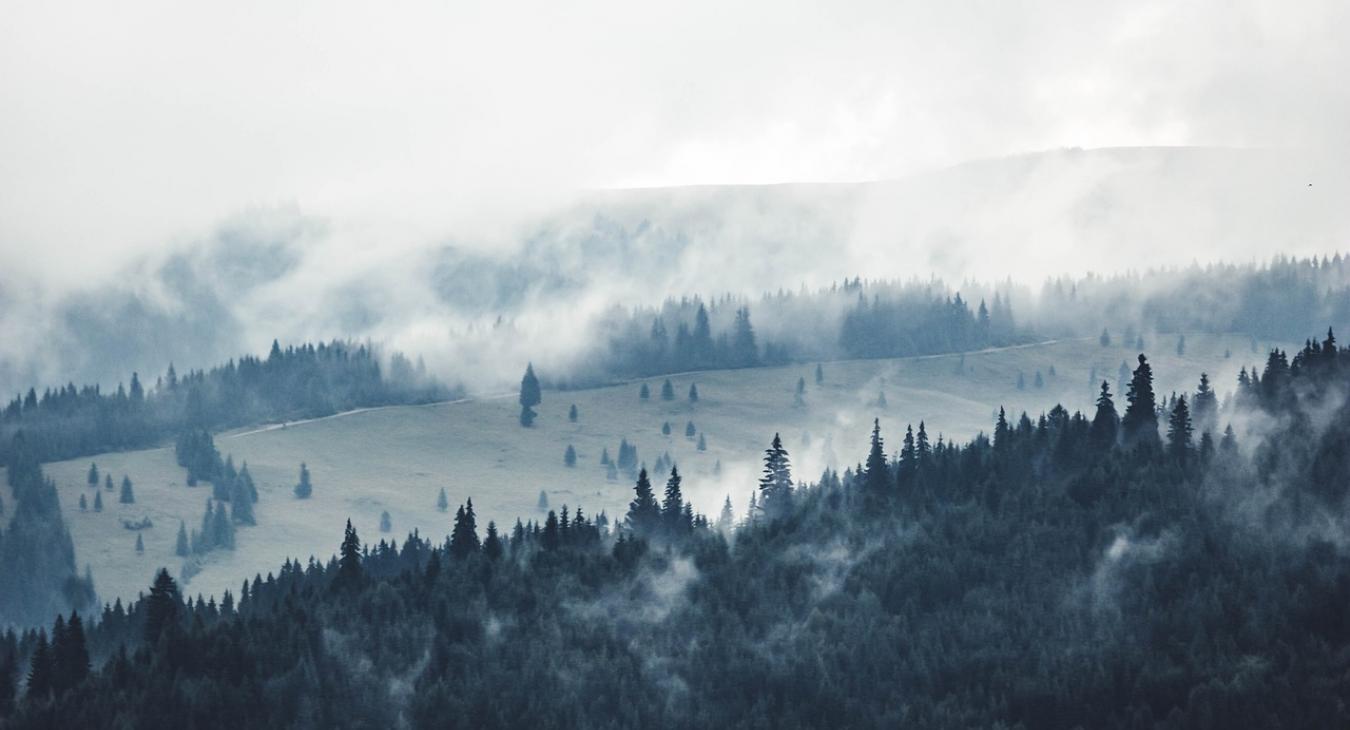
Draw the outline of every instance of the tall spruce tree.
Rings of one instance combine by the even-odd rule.
[[[96,464],[92,463],[91,464],[87,474],[87,482],[89,486],[96,488],[99,484],[100,479],[98,470]]]
[[[779,436],[776,432],[769,448],[765,450],[763,472],[759,482],[760,499],[759,504],[761,510],[772,516],[778,516],[786,511],[791,498],[792,482],[789,456]]]
[[[177,534],[175,551],[175,555],[182,557],[187,557],[190,552],[190,545],[184,521],[180,520],[180,528]]]
[[[176,625],[182,603],[177,584],[165,568],[161,568],[156,576],[145,604],[145,628],[144,633],[146,642],[152,645],[156,642],[162,632]]]
[[[437,510],[443,513],[448,511],[448,496],[444,487],[441,487],[439,491],[436,504]]]
[[[685,505],[682,494],[681,483],[681,478],[677,467],[672,466],[665,488],[664,499],[662,506],[662,519],[667,531],[672,535],[682,532],[683,511]]]
[[[635,495],[629,506],[625,521],[628,528],[640,536],[649,536],[653,534],[661,519],[661,508],[654,496],[651,484],[646,469],[642,468],[638,475],[634,489]]]
[[[542,402],[542,395],[539,382],[533,370],[532,363],[529,363],[520,383],[519,402],[522,408],[520,418],[521,425],[525,427],[531,426],[536,415],[533,409]]]
[[[465,505],[461,505],[458,509],[452,530],[450,544],[450,553],[459,558],[465,558],[477,552],[480,548],[480,543],[476,528],[476,517],[471,499],[467,499]]]
[[[1152,371],[1145,355],[1141,353],[1138,357],[1138,365],[1133,374],[1127,394],[1128,405],[1121,423],[1122,439],[1128,445],[1156,445],[1159,440],[1157,417],[1157,406],[1154,392]]]
[[[135,498],[132,483],[128,476],[124,476],[121,486],[119,502],[123,504],[135,504]]]
[[[1185,394],[1178,397],[1170,415],[1168,430],[1168,451],[1176,459],[1184,463],[1188,458],[1191,448],[1191,441],[1193,430],[1191,418]]]
[[[494,521],[489,521],[486,530],[486,536],[483,542],[483,552],[486,558],[493,561],[500,559],[504,553],[504,547],[496,526]]]
[[[30,669],[26,680],[27,690],[26,696],[29,702],[46,700],[53,693],[55,686],[55,672],[54,661],[45,631],[39,631],[38,638],[30,659]]]
[[[874,419],[874,427],[871,434],[870,448],[866,462],[863,484],[865,492],[872,498],[880,499],[890,495],[891,476],[884,452],[884,442],[881,435],[879,424],[879,419]]]
[[[663,384],[661,390],[661,399],[664,401],[674,401],[674,392],[673,383],[668,379],[666,379]]]
[[[337,575],[334,580],[334,585],[338,587],[357,587],[364,579],[364,570],[362,564],[361,544],[357,532],[348,518],[345,529],[343,540],[341,544]]]
[[[1119,421],[1107,380],[1102,380],[1100,388],[1100,393],[1096,402],[1096,411],[1090,429],[1090,438],[1093,444],[1102,449],[1106,449],[1116,445]]]
[[[299,473],[299,480],[293,489],[295,496],[299,499],[309,499],[312,495],[313,490],[310,473],[306,464],[302,462]]]

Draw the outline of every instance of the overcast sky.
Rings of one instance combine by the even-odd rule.
[[[379,226],[394,240],[415,240],[505,216],[579,188],[891,178],[976,158],[1069,146],[1204,145],[1326,148],[1341,154],[1350,125],[1350,4],[1342,2],[789,2],[333,2],[18,2],[3,0],[0,33],[0,263],[51,275],[82,276],[132,252],[161,247],[247,208],[294,205],[309,215]]]

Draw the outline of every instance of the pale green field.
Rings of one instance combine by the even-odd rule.
[[[365,541],[377,541],[380,511],[391,512],[394,539],[416,529],[438,541],[447,535],[455,506],[472,496],[482,532],[490,518],[508,532],[516,517],[541,518],[535,502],[542,488],[554,507],[580,505],[590,514],[622,515],[632,490],[626,478],[608,482],[598,460],[603,446],[615,457],[621,436],[638,445],[640,459],[650,465],[667,450],[686,474],[685,490],[699,510],[715,515],[727,493],[742,514],[758,474],[758,457],[776,431],[781,432],[800,479],[814,480],[827,465],[841,469],[864,459],[873,416],[880,417],[889,452],[897,449],[906,423],[926,422],[931,436],[964,439],[991,428],[997,406],[1036,415],[1060,401],[1071,409],[1089,409],[1096,391],[1087,384],[1090,367],[1114,384],[1120,362],[1137,354],[1119,347],[1101,348],[1095,340],[1059,342],[965,355],[966,373],[956,374],[958,356],[826,363],[824,385],[814,385],[814,364],[673,376],[677,400],[659,400],[661,378],[651,379],[652,401],[639,402],[637,383],[572,392],[546,391],[535,427],[521,429],[514,395],[424,406],[372,409],[313,421],[217,435],[218,449],[248,463],[259,486],[258,526],[239,529],[236,551],[212,553],[186,591],[216,596],[256,573],[274,570],[287,557],[330,556],[340,542],[344,520],[350,517]],[[210,487],[187,488],[171,448],[108,454],[45,466],[56,482],[81,565],[90,564],[102,600],[135,598],[162,564],[177,572],[183,561],[172,554],[179,520],[199,526]],[[1176,357],[1171,336],[1150,346],[1159,393],[1193,389],[1201,371],[1207,370],[1221,395],[1232,389],[1239,366],[1260,361],[1245,338],[1189,335],[1185,357]],[[91,460],[118,482],[127,473],[135,484],[137,504],[118,505],[115,492],[104,492],[105,512],[78,511],[79,494],[93,495],[84,478]],[[298,502],[290,493],[301,461],[307,462],[314,480],[314,498]],[[134,553],[135,534],[121,526],[121,518],[137,519],[149,515],[155,527],[143,531],[145,554]],[[700,453],[683,434],[687,420],[706,436],[709,451]],[[807,378],[806,406],[793,405],[797,377]],[[434,501],[443,486],[451,499],[450,515],[437,512]],[[578,451],[577,467],[565,468],[562,454],[570,442]],[[684,398],[691,381],[697,383],[702,400],[692,405]],[[568,405],[578,405],[579,423],[567,422]],[[888,402],[885,410],[872,405],[883,388]],[[1037,369],[1046,377],[1043,389],[1032,385]],[[1026,389],[1014,388],[1019,370],[1026,375]],[[671,422],[672,436],[661,435],[662,422]]]

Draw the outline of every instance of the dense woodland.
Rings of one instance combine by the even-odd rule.
[[[120,385],[111,394],[94,385],[79,387],[72,384],[38,393],[34,388],[10,401],[0,414],[0,463],[11,463],[13,435],[23,432],[27,448],[42,462],[161,444],[189,429],[218,429],[265,421],[317,417],[357,407],[424,402],[448,397],[451,392],[427,377],[423,369],[395,353],[388,368],[382,367],[378,353],[369,347],[338,342],[282,348],[274,341],[266,358],[247,355],[210,370],[198,370],[179,375],[172,365],[152,384],[146,384],[133,372],[128,388]]]
[[[862,463],[807,485],[792,473],[790,456],[774,438],[750,514],[734,526],[729,503],[714,520],[693,513],[675,468],[655,482],[639,472],[629,512],[612,527],[573,506],[502,533],[490,523],[481,540],[471,502],[461,507],[443,545],[413,534],[401,544],[363,544],[349,523],[337,558],[290,563],[217,599],[187,599],[167,572],[134,604],[55,618],[50,630],[5,635],[0,647],[0,709],[12,727],[730,727],[1325,728],[1350,726],[1350,562],[1344,543],[1350,449],[1350,354],[1329,335],[1293,355],[1272,351],[1262,372],[1245,374],[1231,403],[1219,406],[1206,386],[1161,405],[1146,357],[1140,357],[1123,398],[1104,383],[1095,412],[999,416],[991,433],[963,444],[930,441],[923,423],[902,435],[896,459],[877,428]]]

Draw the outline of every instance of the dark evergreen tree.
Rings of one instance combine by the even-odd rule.
[[[891,477],[884,452],[884,445],[879,426],[879,419],[874,419],[874,427],[871,434],[870,448],[865,467],[863,487],[870,499],[882,499],[888,497],[891,491]]]
[[[1169,419],[1168,436],[1168,451],[1176,459],[1184,463],[1188,458],[1191,448],[1191,440],[1193,431],[1191,418],[1186,400],[1186,396],[1183,394],[1177,398]]]
[[[334,586],[341,588],[354,588],[360,585],[364,579],[364,572],[362,561],[361,544],[357,532],[348,518],[340,551],[337,574],[334,580]]]
[[[569,409],[568,416],[569,422],[576,423],[578,420],[578,410],[576,405],[572,404]]]
[[[666,379],[663,384],[661,390],[661,399],[665,401],[672,401],[674,398],[674,390],[672,382],[668,379]]]
[[[182,557],[187,557],[190,553],[190,546],[186,529],[184,522],[180,520],[180,528],[177,534],[175,551],[175,555]]]
[[[257,525],[253,507],[254,498],[248,484],[243,478],[237,477],[230,482],[230,510],[233,521],[238,524],[251,525]]]
[[[791,498],[792,488],[792,479],[788,452],[782,444],[780,435],[776,433],[769,448],[765,450],[763,472],[759,482],[760,499],[759,504],[762,511],[774,517],[786,513]]]
[[[450,553],[457,558],[465,558],[477,552],[480,548],[480,542],[476,530],[476,518],[471,499],[467,499],[466,505],[462,505],[458,508],[450,539]]]
[[[688,401],[691,403],[697,403],[700,399],[700,395],[696,383],[691,383],[688,393]]]
[[[575,467],[577,460],[577,454],[573,446],[569,444],[566,449],[564,455],[564,464],[568,467]]]
[[[1127,394],[1128,405],[1121,423],[1122,438],[1126,445],[1153,445],[1159,441],[1157,418],[1157,407],[1153,387],[1152,369],[1144,355],[1140,354],[1138,358],[1138,366],[1133,374]]]
[[[1116,444],[1119,420],[1107,381],[1103,380],[1100,389],[1100,393],[1096,402],[1096,411],[1091,426],[1090,434],[1092,442],[1099,448],[1108,449]]]
[[[121,486],[119,502],[123,504],[135,504],[135,498],[132,483],[128,476],[124,476]]]
[[[91,463],[87,476],[87,482],[89,486],[96,488],[99,484],[100,479],[98,470],[95,464]]]
[[[88,510],[88,504],[85,495],[81,494],[79,498],[79,508],[82,513]],[[4,503],[0,502],[0,514],[3,514],[3,504]]]
[[[669,436],[671,433],[671,426],[669,421],[664,421],[662,425],[661,431],[664,436]]]
[[[686,526],[683,522],[683,514],[685,503],[683,499],[681,487],[681,478],[677,468],[672,465],[666,485],[661,511],[662,520],[668,533],[673,535],[682,533]]]
[[[640,400],[645,401],[649,400],[650,396],[650,391],[649,387],[647,383],[642,383],[640,387],[639,394]]]
[[[692,439],[696,435],[697,431],[692,421],[688,421],[685,428],[684,433],[686,438]]]
[[[699,433],[698,438],[696,449],[701,452],[707,451],[707,446],[705,437],[705,433]]]
[[[26,689],[26,695],[29,702],[46,700],[55,690],[55,671],[54,660],[45,632],[39,632],[37,641],[30,659],[30,669],[27,676]]]
[[[485,557],[493,561],[499,560],[504,555],[504,548],[494,521],[489,521],[486,531],[486,536],[483,543],[483,550]]]
[[[436,504],[437,510],[443,513],[448,511],[448,496],[444,487],[442,487],[439,491]]]
[[[547,510],[549,506],[549,500],[545,490],[540,490],[536,507],[541,511]]]
[[[135,551],[138,555],[143,554],[145,549],[144,547],[142,535],[138,532],[136,536],[135,547]]]
[[[77,612],[73,612],[60,633],[53,631],[54,640],[50,648],[53,667],[54,688],[57,694],[76,687],[83,683],[91,671],[91,662],[82,620]]]
[[[558,516],[552,509],[547,514],[540,541],[544,550],[551,552],[558,550],[561,545],[561,533]]]
[[[150,594],[145,603],[145,615],[144,634],[146,642],[153,645],[164,631],[177,626],[179,613],[182,608],[182,603],[176,581],[169,575],[167,569],[161,568],[157,574],[150,590]]]
[[[312,486],[310,473],[306,464],[302,462],[299,473],[299,480],[293,489],[295,496],[299,499],[309,499],[312,495],[313,490]]]
[[[1195,428],[1203,434],[1213,431],[1216,426],[1218,411],[1218,401],[1217,396],[1211,387],[1206,373],[1201,373],[1198,389],[1192,401],[1192,414]]]
[[[388,511],[384,510],[381,514],[379,524],[379,530],[383,533],[388,533],[392,531],[392,520]]]
[[[529,363],[522,378],[519,395],[519,402],[522,408],[530,409],[541,404],[542,400],[542,394],[539,382],[533,370],[532,363]]]
[[[1176,354],[1180,357],[1185,355],[1186,351],[1186,340],[1184,334],[1178,336],[1176,347]]]
[[[818,362],[815,369],[815,383],[818,385],[822,385],[824,381],[824,377],[822,365]]]
[[[103,512],[103,503],[102,499],[101,492],[96,492],[93,505],[94,512]]]
[[[642,468],[639,473],[636,481],[634,498],[630,503],[628,512],[625,519],[626,527],[640,536],[648,536],[654,534],[655,530],[660,523],[661,515],[661,508],[654,496],[646,469]]]

